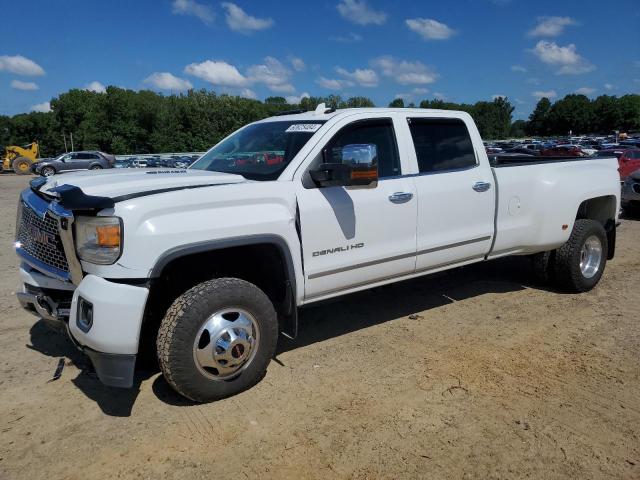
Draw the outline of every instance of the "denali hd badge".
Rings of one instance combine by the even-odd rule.
[[[330,254],[341,252],[345,252],[354,249],[364,248],[364,243],[358,243],[354,244],[332,248],[327,249],[313,252],[312,255],[314,257]]]

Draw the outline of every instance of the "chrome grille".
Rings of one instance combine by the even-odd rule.
[[[69,272],[69,267],[58,230],[58,221],[47,212],[44,219],[37,215],[27,204],[22,202],[21,215],[18,221],[16,236],[16,240],[20,243],[20,247],[27,253],[47,265],[63,271]]]

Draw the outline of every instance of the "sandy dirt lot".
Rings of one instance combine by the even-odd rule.
[[[507,259],[369,291],[302,311],[300,335],[296,341],[281,340],[279,351],[264,380],[256,387],[230,399],[206,405],[193,405],[173,393],[158,372],[139,372],[135,390],[110,389],[99,384],[83,356],[62,335],[48,331],[41,321],[20,309],[16,301],[17,261],[12,251],[17,195],[27,179],[6,174],[0,177],[0,401],[0,479],[211,478],[338,478],[361,479],[398,478],[581,478],[640,478],[640,221],[626,218],[619,229],[618,253],[597,289],[584,295],[568,295],[546,290],[534,282],[527,259]],[[50,382],[60,358],[66,360],[61,379]]]

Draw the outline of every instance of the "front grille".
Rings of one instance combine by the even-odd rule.
[[[69,272],[69,267],[58,230],[58,221],[47,212],[44,218],[39,217],[27,204],[23,203],[21,211],[21,217],[18,221],[16,236],[16,240],[20,243],[20,247],[27,253],[47,265],[63,271]]]

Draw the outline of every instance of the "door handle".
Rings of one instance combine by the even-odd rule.
[[[399,204],[407,202],[411,200],[413,196],[413,193],[407,192],[396,192],[394,193],[388,197],[391,202],[397,204]]]
[[[490,189],[491,188],[491,184],[487,182],[476,182],[473,186],[472,188],[477,192],[484,192]]]

